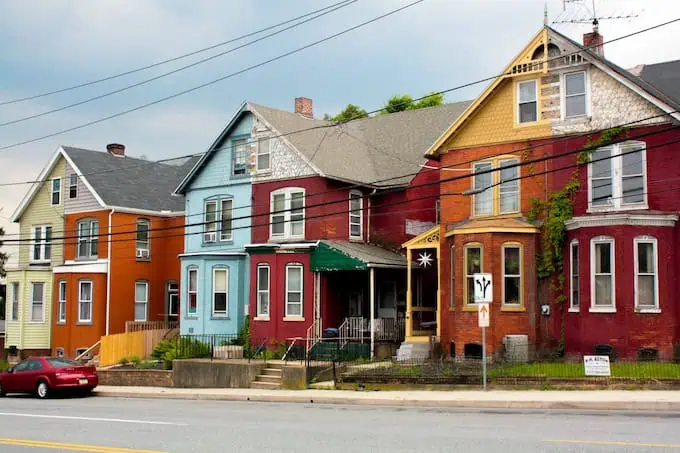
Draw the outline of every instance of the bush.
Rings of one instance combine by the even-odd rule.
[[[129,361],[127,357],[124,357],[120,359],[118,363],[122,366],[125,366],[129,364]]]
[[[212,353],[212,349],[210,345],[195,339],[185,337],[177,341],[170,341],[166,340],[159,343],[151,354],[151,358],[164,361],[164,369],[172,369],[172,361],[177,360],[195,358],[210,358]]]
[[[151,357],[157,360],[161,360],[164,354],[172,350],[176,349],[177,345],[177,341],[164,340],[157,344],[152,353]]]

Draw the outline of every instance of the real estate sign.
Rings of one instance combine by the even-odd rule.
[[[611,376],[611,372],[609,356],[605,356],[585,355],[584,360],[585,376]]]

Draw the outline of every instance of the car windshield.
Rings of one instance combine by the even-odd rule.
[[[78,366],[80,365],[76,362],[72,360],[63,358],[51,358],[47,359],[48,363],[53,367],[63,367]]]

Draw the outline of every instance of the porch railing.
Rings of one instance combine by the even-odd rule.
[[[322,325],[322,320],[319,318],[314,321],[307,331],[306,340],[307,341],[306,348],[307,353],[321,340],[323,330]]]
[[[362,317],[349,317],[342,323],[338,330],[340,345],[343,346],[350,341],[366,341],[370,339],[370,320]],[[374,320],[375,338],[376,341],[400,341],[404,339],[405,335],[405,319],[383,318],[377,318]]]
[[[133,321],[126,321],[125,328],[125,333],[153,330],[170,330],[179,328],[179,321],[145,321],[141,322]]]
[[[359,317],[347,317],[338,330],[340,344],[341,348],[351,340],[358,340],[363,339],[366,329],[366,319]]]

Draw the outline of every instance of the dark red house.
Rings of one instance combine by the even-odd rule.
[[[246,248],[250,255],[250,297],[251,333],[253,337],[303,345],[310,349],[327,328],[337,328],[339,336],[348,341],[360,339],[373,346],[386,342],[395,344],[403,338],[406,292],[406,259],[401,252],[401,243],[437,225],[439,184],[426,185],[409,190],[409,186],[439,179],[437,166],[427,166],[423,154],[444,130],[470,103],[464,102],[364,119],[340,125],[312,118],[312,100],[298,97],[295,104],[295,113],[249,104],[256,121],[257,139],[268,141],[267,157],[254,155],[252,241]],[[382,353],[393,354],[391,347]]]

